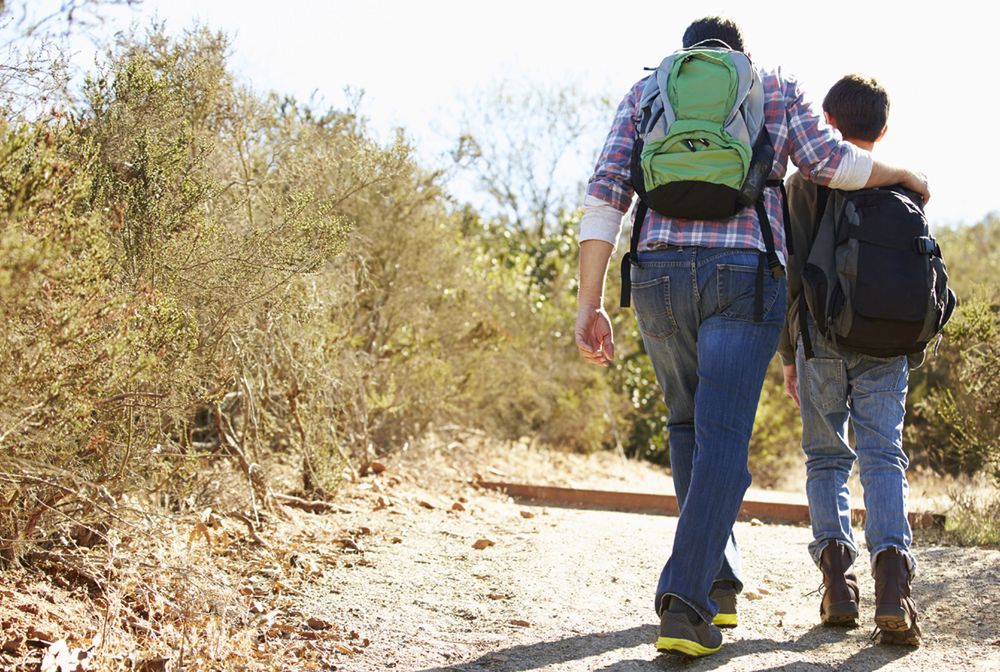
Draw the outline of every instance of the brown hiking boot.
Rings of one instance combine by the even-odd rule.
[[[876,635],[881,634],[881,643],[915,646],[920,646],[921,633],[917,621],[917,610],[910,593],[910,574],[906,559],[896,548],[891,548],[878,554],[875,566],[875,594],[876,600],[875,620],[877,628]]]
[[[852,627],[857,625],[859,592],[856,574],[851,569],[851,559],[848,548],[840,542],[831,541],[824,548],[819,561],[823,575],[823,591],[820,609],[821,621],[823,625]]]

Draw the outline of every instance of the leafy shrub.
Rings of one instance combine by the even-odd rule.
[[[451,210],[439,174],[420,168],[401,135],[385,146],[371,140],[364,121],[353,109],[319,112],[277,95],[257,96],[235,84],[226,69],[224,36],[200,29],[173,40],[155,30],[143,39],[124,38],[105,67],[87,79],[84,100],[49,118],[0,125],[0,293],[7,329],[0,356],[0,481],[0,551],[8,560],[61,525],[78,524],[100,531],[134,505],[265,511],[275,490],[323,494],[335,488],[344,468],[359,470],[376,455],[392,451],[436,425],[482,427],[501,437],[539,436],[544,442],[586,451],[602,447],[623,415],[603,372],[579,366],[572,338],[576,219],[567,215],[558,231],[525,248],[507,244],[502,233]]]
[[[971,474],[986,472],[1000,485],[1000,302],[997,298],[1000,285],[995,282],[964,297],[945,333],[947,347],[942,347],[940,354],[929,366],[930,370],[926,375],[930,385],[915,406],[910,436],[911,442],[922,447],[927,459],[940,471]]]

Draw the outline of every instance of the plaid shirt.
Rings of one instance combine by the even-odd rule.
[[[775,157],[770,179],[783,179],[789,158],[810,180],[823,185],[830,183],[850,146],[842,142],[840,134],[829,126],[805,98],[797,80],[782,74],[780,70],[760,72],[765,98],[765,123],[775,148]],[[637,249],[654,249],[668,245],[765,249],[755,208],[748,207],[727,220],[714,221],[671,219],[649,210]],[[630,161],[640,109],[640,99],[646,78],[634,85],[618,107],[613,124],[588,185],[587,194],[607,203],[624,214],[629,209],[634,192],[630,176]],[[768,187],[765,192],[765,202],[779,255],[785,259],[785,237],[780,190]]]

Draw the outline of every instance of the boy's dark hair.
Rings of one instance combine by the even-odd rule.
[[[720,40],[736,51],[745,51],[742,33],[738,25],[730,19],[717,16],[701,18],[691,23],[685,31],[682,40],[682,47],[688,48],[706,40],[714,39]]]
[[[890,106],[887,92],[874,78],[856,74],[842,77],[829,91],[823,101],[823,110],[835,120],[838,129],[844,138],[875,142],[886,126]]]

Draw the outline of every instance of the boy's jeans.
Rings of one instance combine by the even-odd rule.
[[[905,474],[908,459],[902,448],[902,434],[908,379],[907,357],[877,358],[842,350],[819,336],[812,319],[808,319],[815,358],[806,361],[801,342],[795,355],[803,428],[803,448],[807,458],[807,493],[814,540],[808,548],[818,566],[822,551],[829,542],[840,542],[846,545],[853,561],[858,552],[851,526],[849,493],[847,483],[854,461],[858,460],[866,510],[865,535],[873,569],[877,554],[893,546],[906,557],[912,574],[916,565],[910,552],[911,531],[907,518],[908,485]],[[853,426],[856,447],[852,449],[848,441],[848,420]]]
[[[741,589],[739,555],[731,532],[751,477],[747,468],[748,447],[766,368],[775,351],[785,313],[786,283],[765,271],[763,297],[765,313],[763,322],[754,322],[758,253],[748,249],[676,247],[638,254],[639,266],[631,269],[633,303],[646,351],[649,355],[668,408],[670,459],[680,513],[672,551],[659,579],[655,603],[659,612],[664,594],[676,596],[694,608],[707,622],[712,620],[719,606],[707,596],[716,579],[734,580]]]

